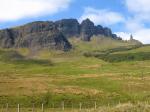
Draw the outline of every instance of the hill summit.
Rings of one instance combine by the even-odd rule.
[[[13,28],[11,28],[0,30],[0,47],[5,48],[46,48],[62,50],[68,50],[72,48],[72,45],[69,43],[68,38],[70,38],[74,37],[79,38],[83,41],[90,41],[92,37],[92,36],[97,35],[103,35],[103,36],[112,38],[117,40],[121,40],[121,38],[117,36],[118,35],[112,33],[111,29],[106,27],[102,27],[101,25],[94,25],[94,24],[91,20],[87,19],[82,21],[81,24],[75,19],[61,19],[63,20],[55,21],[56,22],[50,21],[38,21],[30,23],[20,26]]]

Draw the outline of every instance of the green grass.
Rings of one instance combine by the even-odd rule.
[[[130,42],[129,42],[118,40],[113,39],[108,37],[98,36],[94,36],[90,42],[86,42],[79,40],[81,39],[72,38],[69,40],[72,44],[73,46],[76,50],[77,51],[83,52],[90,51],[94,51],[98,50],[101,51],[109,49],[115,48],[119,46],[120,47],[126,47],[130,46],[137,45],[137,44]]]
[[[0,52],[0,105],[8,103],[13,106],[19,103],[26,107],[30,107],[34,102],[37,107],[41,106],[41,103],[48,107],[54,103],[59,106],[61,101],[65,101],[66,105],[71,107],[71,103],[75,103],[77,107],[80,102],[84,102],[86,106],[93,106],[93,102],[96,101],[98,102],[99,106],[105,106],[109,104],[114,105],[118,104],[119,101],[125,103],[130,101],[134,103],[135,102],[139,101],[141,102],[150,101],[150,96],[149,98],[150,90],[150,75],[150,60],[141,60],[119,61],[115,63],[108,62],[98,58],[92,57],[87,57],[83,56],[83,52],[100,52],[105,53],[109,51],[111,55],[118,55],[134,53],[139,57],[141,52],[149,53],[149,46],[136,47],[128,46],[130,44],[122,41],[117,41],[113,40],[111,46],[107,46],[101,47],[102,45],[98,46],[98,42],[96,45],[98,47],[94,47],[96,41],[93,40],[91,43],[85,43],[81,41],[79,43],[75,43],[77,41],[72,40],[75,44],[74,45],[75,48],[69,52],[56,51],[52,51],[45,50],[39,51],[32,55],[31,51],[27,49],[1,49]],[[111,42],[109,38],[103,41]],[[121,45],[121,51],[118,47],[120,48]]]
[[[105,61],[112,62],[130,61],[139,61],[150,60],[150,50],[148,45],[138,45],[134,46],[129,46],[119,47],[115,48],[102,51],[91,51],[93,52],[89,51],[84,53],[83,55],[87,57],[95,57],[101,59]]]

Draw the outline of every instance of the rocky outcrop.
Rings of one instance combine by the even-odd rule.
[[[55,25],[53,22],[49,21],[44,22],[42,21],[36,21],[38,22],[33,22],[16,28],[13,28],[14,31],[17,32],[18,35],[15,36],[23,37],[23,36],[28,34],[41,32],[50,31],[56,30]]]
[[[118,35],[112,33],[111,29],[107,28],[108,27],[104,28],[101,25],[95,26],[93,22],[88,19],[84,20],[80,25],[76,19],[63,19],[55,22],[49,21],[38,21],[26,24],[26,25],[21,26],[13,28],[8,29],[0,30],[0,47],[6,48],[17,47],[28,47],[35,48],[33,47],[40,48],[48,48],[53,49],[66,50],[64,51],[71,49],[71,45],[67,39],[68,38],[75,37],[79,37],[84,41],[90,41],[93,35],[104,35],[104,36],[116,39],[122,39],[116,36]]]
[[[80,31],[81,39],[85,41],[90,41],[91,37],[94,35],[95,31],[95,27],[93,22],[92,22],[88,19],[87,19],[83,21],[80,26]]]
[[[63,35],[67,37],[67,38],[76,37],[82,37],[80,38],[84,41],[90,41],[91,37],[94,35],[101,35],[112,38],[116,39],[121,40],[121,38],[117,36],[118,35],[112,33],[111,29],[106,27],[103,27],[100,25],[95,26],[93,22],[88,19],[82,21],[80,25],[79,22],[75,19],[63,19],[52,23],[51,21],[51,25],[48,26],[51,26],[51,30],[53,27],[53,29],[57,29],[59,31],[63,33]]]
[[[13,48],[11,47],[18,48],[34,48],[39,49],[44,48],[60,50],[69,51],[67,50],[71,49],[71,44],[69,42],[61,32],[57,31],[41,31],[34,33],[29,33],[25,34],[21,32],[18,31],[20,30],[14,30],[12,34],[11,31],[12,30],[5,29],[7,30],[0,31],[0,46],[4,48]],[[14,32],[17,32],[18,36],[12,36],[16,33]]]
[[[104,28],[100,25],[96,26],[95,27],[95,34],[98,35],[104,35]]]
[[[143,45],[141,44],[143,43],[133,38],[133,35],[130,35],[130,40],[127,41],[133,44],[139,45]]]
[[[23,36],[25,37],[20,37],[15,40],[15,43],[17,44],[13,45],[17,48],[35,48],[37,49],[46,48],[59,50],[63,50],[66,51],[70,49],[71,48],[71,44],[68,41],[64,36],[63,34],[57,31],[50,32],[52,31],[47,31],[45,32],[41,32],[33,33]]]
[[[13,33],[11,29],[4,29],[6,30],[1,30],[0,33],[0,46],[4,48],[9,48],[13,46],[14,44],[14,40]]]
[[[79,36],[79,32],[80,28],[78,27],[80,27],[78,21],[75,19],[63,19],[59,21],[56,21],[55,23],[56,27],[59,31],[63,33],[63,35],[67,37],[67,38],[74,37],[75,35],[75,37]]]
[[[104,29],[104,35],[108,37],[112,37],[112,33],[111,29],[110,29],[106,27]]]
[[[45,48],[61,50],[67,51],[67,50],[71,49],[71,45],[67,39],[61,32],[57,30],[55,23],[51,22],[47,22],[37,21],[38,22],[33,22],[25,25],[23,26],[18,27],[10,29],[5,29],[0,31],[0,46],[4,48],[12,48],[10,47],[19,48],[34,48],[38,49]]]

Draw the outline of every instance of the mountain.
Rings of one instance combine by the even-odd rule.
[[[121,38],[119,37],[117,37],[117,35],[112,33],[111,29],[110,29],[106,27],[102,27],[101,25],[95,26],[93,22],[88,19],[82,21],[81,24],[75,19],[61,19],[63,20],[55,21],[56,22],[50,21],[38,21],[26,24],[22,26],[19,26],[14,28],[10,28],[2,30],[0,30],[0,47],[5,48],[46,48],[53,49],[62,50],[66,51],[71,49],[72,47],[73,46],[69,43],[68,39],[74,37],[79,38],[84,41],[90,41],[91,39],[94,35],[102,35],[106,37],[109,37],[116,40],[121,40]]]
[[[103,35],[107,37],[111,37],[112,38],[121,40],[119,39],[122,39],[116,36],[118,35],[113,34],[111,30],[112,29],[110,29],[106,27],[103,28],[101,25],[95,26],[93,22],[88,19],[82,21],[81,24],[75,19],[64,19],[60,20],[53,23],[55,24],[57,29],[64,34],[67,38],[74,37],[79,37],[84,41],[90,41],[90,40],[93,35]]]

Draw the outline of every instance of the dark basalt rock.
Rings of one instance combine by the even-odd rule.
[[[104,36],[108,37],[112,37],[112,33],[111,29],[110,29],[106,27],[104,29]]]
[[[38,49],[45,48],[54,49],[67,51],[67,50],[71,49],[71,45],[64,35],[60,32],[57,30],[56,25],[52,22],[48,22],[36,21],[38,22],[33,22],[25,25],[23,26],[18,27],[10,29],[1,30],[0,33],[0,46],[4,48],[9,48],[13,47],[22,48],[40,48]]]
[[[116,34],[112,34],[112,38],[117,39],[118,38]]]
[[[0,46],[4,48],[9,48],[13,46],[14,44],[14,40],[13,33],[11,29],[4,29],[6,30],[1,30],[0,33]]]
[[[95,27],[96,31],[95,34],[98,35],[103,35],[104,33],[104,28],[100,25],[96,26]]]
[[[80,31],[81,39],[85,41],[90,41],[91,37],[94,35],[95,31],[96,30],[93,22],[88,19],[87,19],[83,21],[80,26],[81,27]]]
[[[26,35],[22,38],[18,38],[16,41],[15,47],[20,48],[20,47],[23,48],[34,48],[38,49],[45,48],[51,49],[62,50],[66,51],[70,49],[71,49],[71,45],[61,32],[55,31],[48,31],[44,32],[33,33]]]
[[[15,28],[16,31],[18,31],[19,35],[22,36],[32,33],[42,32],[47,31],[51,31],[56,29],[56,28],[54,23],[49,21],[48,23],[48,21],[44,22],[40,21],[35,22],[29,23],[23,26]]]
[[[75,19],[63,19],[59,21],[57,21],[55,22],[57,29],[65,35],[63,36],[66,36],[68,38],[76,36],[76,37],[79,36],[79,24],[77,20]]]

